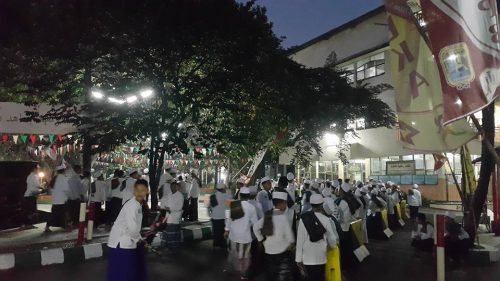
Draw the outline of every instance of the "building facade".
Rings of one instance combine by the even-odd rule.
[[[323,154],[316,156],[308,167],[294,167],[299,178],[316,178],[325,179],[348,178],[356,180],[379,179],[385,182],[390,180],[400,185],[404,189],[408,189],[413,183],[418,183],[425,197],[431,200],[442,201],[455,201],[460,200],[455,183],[451,175],[453,170],[460,182],[461,176],[460,153],[447,153],[451,168],[447,164],[438,171],[434,171],[434,159],[432,153],[426,153],[405,149],[400,141],[398,128],[366,128],[363,119],[352,121],[351,127],[359,137],[347,136],[350,148],[348,156],[350,163],[346,165],[342,164],[337,155],[337,145],[340,137],[327,132],[321,141]],[[363,83],[374,85],[385,83],[392,84],[392,77],[388,61],[389,43],[389,33],[386,13],[384,7],[380,7],[303,44],[295,48],[291,52],[290,57],[297,62],[311,68],[324,66],[328,58],[334,58],[338,69],[343,70],[347,79],[354,84]],[[394,89],[389,89],[380,94],[379,98],[396,111]],[[478,139],[468,144],[472,159],[479,157],[481,145]],[[285,153],[280,156],[279,163],[283,174],[291,159],[291,153]]]

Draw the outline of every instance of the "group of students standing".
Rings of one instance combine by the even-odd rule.
[[[348,267],[356,262],[353,252],[351,236],[349,232],[350,224],[357,220],[362,220],[364,232],[368,232],[368,238],[385,239],[380,212],[386,208],[390,214],[395,215],[396,207],[403,195],[397,186],[389,182],[385,184],[371,180],[366,183],[356,182],[352,184],[348,179],[335,181],[305,180],[302,186],[298,186],[291,172],[285,176],[281,176],[276,185],[268,176],[259,180],[259,187],[252,186],[246,187],[243,180],[238,181],[236,195],[232,197],[224,184],[218,184],[215,194],[210,197],[209,209],[211,213],[214,237],[214,246],[226,250],[226,238],[228,238],[231,252],[238,261],[242,280],[248,280],[265,271],[268,280],[299,280],[304,277],[308,280],[325,280],[325,274],[328,250],[340,246],[342,267]],[[225,205],[229,205],[228,215],[224,216]]]

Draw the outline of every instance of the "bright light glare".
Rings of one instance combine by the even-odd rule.
[[[125,100],[119,99],[113,97],[109,97],[108,100],[109,102],[117,104],[121,104],[125,103]]]
[[[130,96],[126,98],[127,103],[135,103],[133,102],[137,101],[138,97],[134,95],[132,96]]]
[[[455,104],[460,105],[458,106],[462,105],[462,101],[459,99],[458,98]]]
[[[416,125],[416,123],[415,122],[411,122],[412,125]]]
[[[149,89],[145,90],[144,90],[140,92],[141,97],[143,98],[147,98],[152,96],[153,94],[153,90]]]
[[[179,128],[183,127],[183,123],[179,123],[178,125],[178,129]]]
[[[325,133],[324,135],[324,139],[327,145],[332,145],[330,146],[337,145],[338,145],[340,140],[338,136],[336,134],[330,133]]]
[[[161,137],[164,139],[168,136],[167,133],[163,133],[162,132]]]
[[[39,172],[38,175],[41,179],[42,178],[46,175],[42,172]]]
[[[93,97],[97,99],[101,99],[104,98],[104,94],[98,91],[92,91],[91,93]]]
[[[456,60],[457,59],[457,55],[456,54],[452,54],[446,59],[449,60]]]

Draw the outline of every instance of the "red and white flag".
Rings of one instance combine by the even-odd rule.
[[[497,5],[495,0],[421,0],[422,10],[434,56],[438,64],[442,84],[444,110],[442,122],[445,125],[456,120],[463,118],[480,110],[495,100],[500,91],[500,46]]]
[[[433,155],[435,163],[434,166],[434,171],[436,171],[442,168],[444,165],[446,161],[447,157],[445,155],[441,154],[434,153]]]

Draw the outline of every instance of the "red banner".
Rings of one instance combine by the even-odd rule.
[[[422,10],[434,56],[438,64],[442,84],[444,112],[442,121],[445,125],[456,120],[463,118],[481,109],[494,101],[499,92],[500,80],[500,40],[498,26],[498,16],[496,0],[421,0]]]

